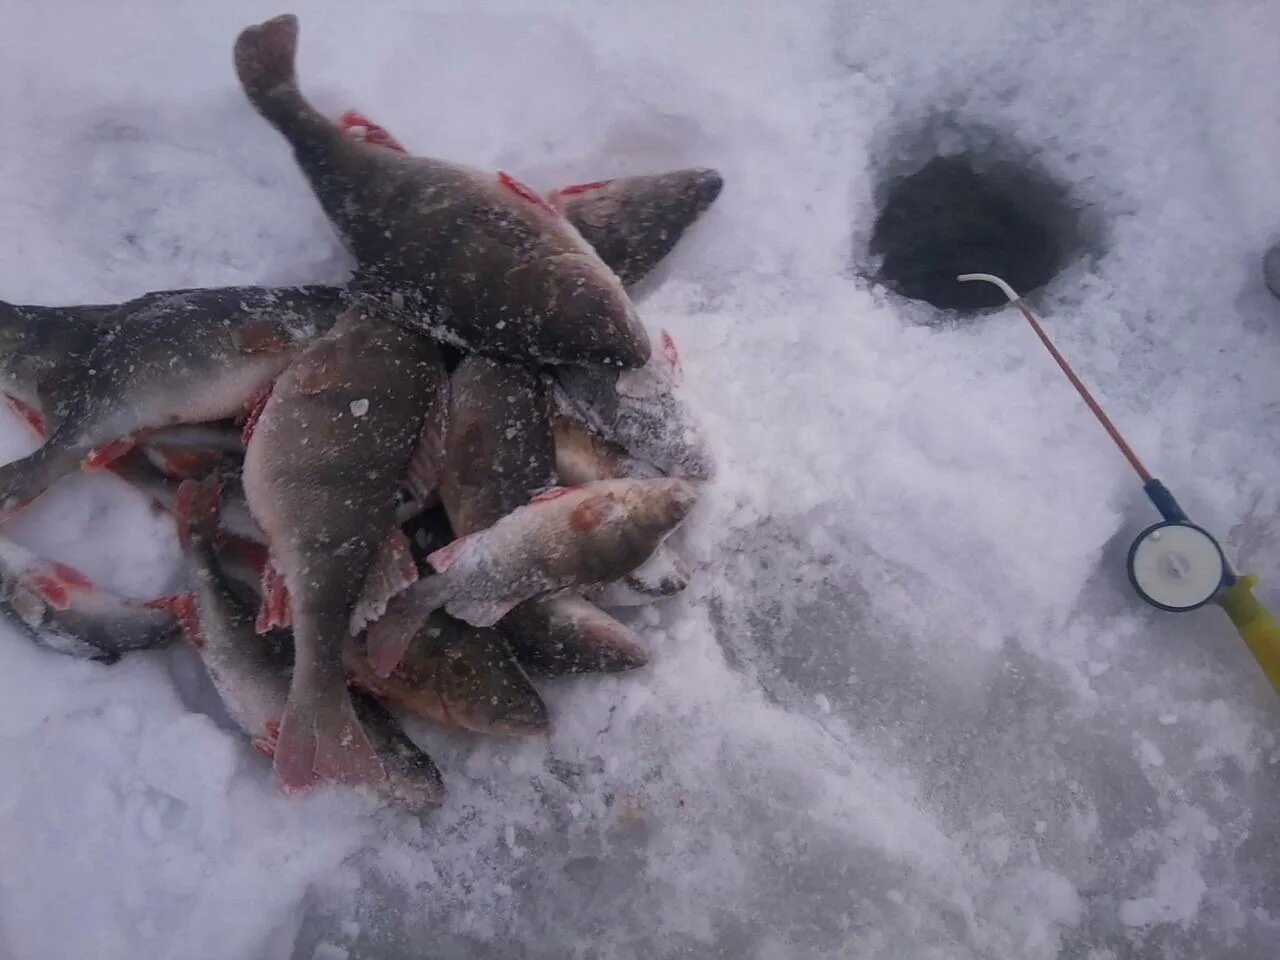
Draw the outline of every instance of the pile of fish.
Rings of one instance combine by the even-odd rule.
[[[665,540],[687,515],[714,468],[700,427],[679,392],[679,354],[666,334],[653,343],[628,296],[721,192],[718,173],[696,169],[572,186],[543,197],[510,177],[408,154],[386,131],[354,112],[333,121],[311,107],[295,80],[298,19],[288,14],[242,31],[235,44],[234,67],[251,104],[282,135],[357,266],[347,287],[189,289],[151,293],[123,304],[64,307],[0,305],[0,390],[44,443],[31,455],[0,468],[0,520],[7,519],[67,474],[84,469],[111,470],[173,516],[185,559],[187,592],[143,603],[113,596],[73,570],[0,539],[0,602],[11,621],[60,652],[107,660],[188,636],[235,723],[269,757],[285,790],[327,780],[362,785],[417,809],[440,802],[443,782],[432,760],[404,734],[389,708],[480,733],[529,734],[547,730],[548,713],[529,677],[636,668],[647,661],[642,641],[602,607],[648,601],[683,590],[690,571]]]

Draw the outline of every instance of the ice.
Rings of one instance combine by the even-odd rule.
[[[350,4],[318,0],[300,6],[303,85],[325,111],[359,108],[412,150],[508,171],[536,188],[695,165],[721,169],[725,192],[643,291],[641,314],[679,344],[689,400],[706,420],[721,466],[682,539],[697,568],[686,595],[635,615],[654,662],[636,675],[545,683],[555,731],[547,742],[508,743],[412,727],[446,773],[449,802],[420,822],[336,789],[292,799],[273,790],[268,764],[227,727],[188,650],[136,656],[110,668],[58,658],[5,631],[0,676],[0,958],[169,958],[629,957],[1259,960],[1280,943],[1280,705],[1226,621],[1212,609],[1175,617],[1142,607],[1123,578],[1124,550],[1152,515],[1124,463],[1012,310],[951,326],[867,281],[866,245],[885,183],[928,158],[996,137],[1015,143],[1084,205],[1090,242],[1036,301],[1049,330],[1147,461],[1280,606],[1280,306],[1264,289],[1258,258],[1280,235],[1275,4],[1139,0],[1131,3],[656,3]],[[258,2],[10,3],[0,49],[8,141],[0,154],[0,297],[20,302],[104,301],[170,286],[339,281],[350,266],[280,138],[252,112],[236,86],[229,51],[237,29],[282,11]],[[99,475],[67,479],[5,532],[131,596],[157,596],[178,583],[171,527],[117,480]],[[18,457],[32,442],[13,419],[0,428],[0,456]]]

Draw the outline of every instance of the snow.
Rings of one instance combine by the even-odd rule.
[[[690,393],[717,445],[722,470],[689,524],[685,547],[700,565],[686,597],[637,614],[655,657],[639,674],[544,684],[556,725],[547,742],[507,743],[413,727],[445,772],[451,799],[421,822],[335,789],[287,799],[271,787],[268,765],[230,730],[189,651],[142,655],[110,667],[70,661],[0,634],[0,959],[102,958],[574,957],[1259,959],[1280,943],[1279,703],[1220,612],[1163,615],[1140,605],[1121,575],[1124,549],[1152,514],[1123,462],[1011,310],[961,326],[924,326],[931,308],[902,301],[864,280],[866,242],[885,181],[931,155],[993,136],[1012,138],[1086,205],[1095,241],[1037,301],[1046,323],[1136,447],[1280,606],[1280,306],[1264,291],[1258,257],[1280,233],[1276,4],[1139,0],[1105,5],[987,0],[972,4],[619,2],[349,4],[302,3],[302,84],[324,110],[359,108],[413,150],[511,172],[537,188],[701,164],[722,170],[727,189],[644,292],[642,316],[676,335]],[[234,82],[229,50],[237,29],[282,11],[254,0],[51,4],[13,0],[0,41],[0,85],[10,137],[0,153],[0,295],[13,302],[103,302],[166,286],[340,281],[348,265],[280,138],[253,114]],[[157,596],[177,583],[172,531],[113,477],[68,479],[5,532],[135,597]],[[4,458],[30,448],[16,420],[0,429]]]

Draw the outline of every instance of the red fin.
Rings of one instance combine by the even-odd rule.
[[[58,562],[50,564],[50,569],[63,585],[71,589],[90,590],[96,589],[94,583],[76,569]]]
[[[540,492],[530,499],[529,503],[532,504],[552,501],[571,493],[573,488],[564,486],[554,486]]]
[[[27,583],[40,597],[47,604],[51,607],[58,610],[67,610],[71,604],[67,589],[56,577],[42,573],[32,574]]]
[[[232,342],[239,351],[246,354],[278,352],[291,349],[297,345],[297,341],[280,324],[264,319],[249,319],[241,322],[231,333]]]
[[[65,610],[70,607],[72,592],[86,592],[96,590],[96,586],[80,572],[66,565],[56,562],[50,562],[29,576],[26,583],[51,607],[58,610]]]
[[[608,179],[572,185],[560,188],[554,192],[554,196],[573,196],[592,191],[608,186],[614,182],[612,179]]]
[[[133,437],[113,441],[90,451],[83,461],[83,467],[87,470],[96,470],[105,468],[113,461],[126,455],[136,447],[138,441],[136,433]]]
[[[151,463],[164,474],[173,479],[199,478],[207,475],[220,464],[223,456],[222,451],[212,450],[193,450],[170,448],[159,446],[145,446],[144,452]]]
[[[340,116],[338,123],[339,127],[354,138],[368,144],[387,148],[400,153],[407,153],[406,149],[382,127],[370,121],[362,114],[354,110],[348,110]]]
[[[284,580],[269,557],[263,570],[262,583],[262,603],[256,623],[257,633],[264,633],[274,628],[282,628],[291,626],[291,614],[288,590]]]
[[[42,413],[14,395],[5,393],[3,398],[16,415],[22,419],[35,434],[39,438],[44,439],[48,433],[46,421]]]
[[[678,349],[669,332],[664,329],[661,334],[661,354],[673,379],[678,383],[683,382],[683,369]]]
[[[506,173],[500,171],[497,175],[498,182],[501,186],[515,194],[524,200],[537,206],[543,210],[556,216],[560,216],[560,212],[535,191],[521,183]]]
[[[204,646],[205,638],[200,627],[198,613],[193,594],[184,594],[158,598],[141,604],[148,608],[168,611],[174,615],[188,640],[197,650]]]
[[[250,397],[245,403],[245,420],[241,436],[242,444],[246,448],[267,403],[271,395],[274,384],[270,384]]]
[[[268,758],[273,758],[280,733],[280,726],[278,722],[268,721],[264,723],[263,736],[252,739],[252,746]]]
[[[384,541],[366,577],[361,596],[353,611],[351,621],[351,635],[357,635],[367,624],[376,620],[384,614],[390,600],[419,579],[419,572],[413,558],[409,539],[399,527],[394,527]]]

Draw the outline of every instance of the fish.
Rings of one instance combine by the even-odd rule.
[[[303,98],[295,74],[299,23],[290,13],[243,30],[235,42],[233,62],[250,104],[289,142],[299,166],[340,237],[357,262],[355,288],[392,307],[391,316],[456,346],[512,361],[640,367],[651,353],[648,335],[620,281],[570,223],[543,198],[504,172],[493,175],[439,159],[410,156],[350,137]]]
[[[585,427],[571,416],[558,411],[553,417],[556,452],[557,473],[562,484],[576,485],[599,480],[621,478],[652,478],[662,476],[661,471],[646,462],[638,460]],[[691,574],[688,564],[665,542],[647,561],[617,582],[588,589],[587,596],[606,606],[628,606],[644,604],[680,592],[687,586]]]
[[[173,601],[189,640],[200,657],[231,719],[267,757],[273,756],[277,748],[280,722],[288,700],[294,656],[293,641],[287,631],[277,631],[262,637],[255,632],[254,611],[245,605],[221,567],[217,550],[219,534],[219,482],[216,476],[201,481],[185,480],[179,489],[175,513],[191,592]],[[411,741],[387,712],[365,696],[356,695],[352,701],[355,714],[386,774],[373,785],[381,796],[420,813],[440,804],[445,793],[442,775],[430,757]]]
[[[724,180],[717,170],[696,168],[651,175],[638,175],[560,187],[547,195],[547,202],[563,214],[628,289],[635,287],[668,255],[686,231],[719,196]],[[403,154],[408,152],[393,135],[358,111],[348,109],[337,120],[342,131],[360,142],[384,147]]]
[[[5,619],[38,643],[54,651],[79,658],[113,662],[128,652],[160,648],[168,645],[178,636],[178,621],[163,605],[132,601],[102,589],[73,567],[44,559],[12,540],[0,537],[0,609]]]
[[[329,332],[309,345],[278,379],[248,439],[242,474],[247,503],[270,545],[270,574],[287,592],[296,650],[295,668],[274,757],[276,773],[286,788],[303,788],[315,778],[355,782],[374,782],[386,775],[354,713],[344,680],[343,651],[376,561],[399,530],[395,523],[397,489],[410,471],[433,406],[443,403],[448,380],[438,347],[427,338],[360,307],[352,307]]]
[[[687,230],[718,198],[723,188],[723,178],[717,170],[694,168],[653,175],[631,176],[574,185],[554,190],[548,197],[548,202],[565,216],[617,275],[627,289],[633,288],[646,278],[671,251]]]
[[[56,424],[88,356],[105,330],[114,310],[106,305],[93,305],[62,307],[12,304],[0,300],[0,390],[6,403],[39,438],[43,439]]]
[[[621,371],[567,367],[557,369],[556,409],[602,439],[668,475],[704,482],[715,476],[715,463],[706,435],[694,413],[678,392],[681,371],[679,355],[671,336],[663,332],[661,348],[642,369]]]
[[[474,356],[465,358],[451,375],[448,418],[440,487],[441,500],[453,530],[461,536],[485,528],[530,500],[536,494],[557,485],[555,466],[555,446],[550,424],[550,408],[546,389],[537,374],[525,367]]]
[[[403,655],[406,646],[429,614],[439,609],[476,626],[490,627],[523,601],[568,588],[616,580],[643,563],[688,514],[697,498],[695,486],[676,477],[651,480],[610,480],[547,491],[484,530],[460,538],[428,557],[437,574],[416,582],[388,604],[386,614],[369,628],[366,640],[373,669],[380,676],[388,676]]]
[[[248,287],[189,291],[151,299],[125,322],[114,327],[96,344],[60,421],[41,447],[28,456],[0,467],[0,519],[12,515],[65,475],[83,467],[101,467],[130,449],[146,431],[183,423],[201,423],[234,416],[268,387],[307,341],[336,321],[340,306],[332,288],[258,288]]]
[[[352,685],[404,711],[429,717],[437,723],[477,733],[522,736],[546,733],[551,725],[547,708],[512,653],[502,635],[495,631],[475,628],[438,612],[430,617],[410,643],[403,659],[389,677],[383,679],[373,673],[365,650],[353,644],[347,658],[348,678]]]
[[[558,444],[553,432],[546,389],[538,376],[526,368],[472,356],[462,361],[451,376],[449,412],[440,495],[452,530],[463,536],[485,529],[524,504],[539,493],[556,486]],[[607,665],[612,671],[646,663],[642,645],[626,627],[582,600],[558,597],[526,601],[497,623],[497,629],[510,644],[519,662],[536,665],[544,675],[585,671],[590,664]],[[413,657],[420,638],[415,638],[406,657]]]
[[[507,639],[513,654],[530,673],[542,677],[598,672],[613,673],[640,668],[648,664],[649,658],[643,642],[634,631],[583,597],[566,594],[529,600],[517,606],[499,622],[499,628]]]

